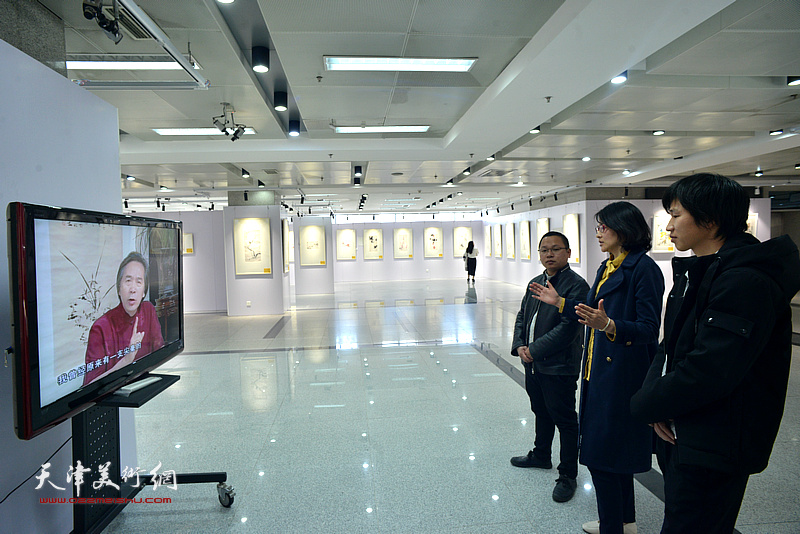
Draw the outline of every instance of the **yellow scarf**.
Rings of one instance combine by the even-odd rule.
[[[612,259],[608,259],[606,263],[606,267],[600,280],[597,285],[597,289],[595,295],[595,299],[599,293],[600,288],[611,275],[614,272],[618,269],[629,253],[625,251],[617,257]],[[591,329],[590,334],[587,353],[587,360],[584,375],[584,379],[588,381],[590,379],[591,369],[593,358],[593,354],[595,334],[596,329]],[[607,334],[610,340],[614,340],[615,335]]]

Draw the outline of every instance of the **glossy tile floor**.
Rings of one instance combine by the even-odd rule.
[[[581,465],[578,492],[572,501],[560,505],[550,499],[557,471],[514,468],[508,458],[528,451],[533,441],[533,416],[524,390],[514,378],[522,366],[508,354],[515,316],[525,288],[479,279],[473,293],[462,280],[338,284],[334,295],[297,296],[293,310],[282,316],[234,317],[212,314],[186,316],[187,349],[158,372],[180,374],[181,380],[135,413],[140,466],[148,471],[157,465],[179,472],[226,471],[236,494],[232,508],[221,508],[213,484],[178,485],[177,489],[147,487],[139,496],[170,497],[173,502],[159,505],[129,504],[105,531],[123,533],[177,532],[498,533],[579,533],[583,522],[597,518],[590,474]],[[741,533],[799,533],[800,525],[800,351],[795,347],[789,394],[782,427],[769,469],[750,481],[737,526]],[[637,523],[641,534],[659,532],[664,505],[638,481],[636,485]]]

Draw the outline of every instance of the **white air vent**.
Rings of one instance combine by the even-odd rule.
[[[502,177],[511,174],[517,173],[517,169],[504,170],[502,169],[490,169],[478,174],[478,177]]]
[[[149,40],[153,38],[148,31],[136,21],[134,17],[123,7],[119,5],[118,22],[122,31],[133,40]],[[113,20],[114,18],[114,11],[112,6],[103,6],[103,12],[106,17]]]

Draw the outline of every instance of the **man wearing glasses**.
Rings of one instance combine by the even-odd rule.
[[[525,455],[511,458],[511,464],[518,467],[552,468],[551,448],[556,426],[560,436],[560,462],[558,466],[559,475],[552,496],[556,502],[568,502],[575,494],[578,465],[578,423],[576,409],[576,394],[582,349],[581,338],[583,326],[576,321],[571,321],[560,314],[555,306],[544,305],[527,289],[516,319],[511,353],[521,358],[525,371],[525,385],[535,417],[535,435],[534,448]],[[589,291],[589,286],[583,278],[570,269],[568,262],[571,252],[567,237],[560,232],[548,232],[541,239],[539,246],[539,258],[546,271],[531,281],[542,285],[551,284],[564,298],[584,300]]]

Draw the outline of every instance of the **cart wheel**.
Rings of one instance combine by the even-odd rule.
[[[227,494],[221,495],[219,497],[219,501],[222,506],[227,508],[231,507],[234,502],[234,496],[226,493]]]
[[[231,507],[234,502],[235,493],[232,487],[223,483],[217,483],[218,497],[221,505],[227,508]]]

